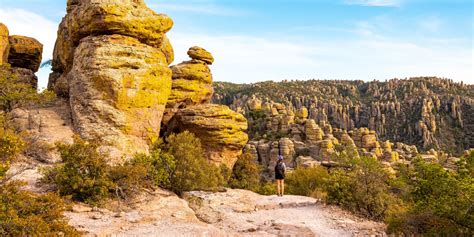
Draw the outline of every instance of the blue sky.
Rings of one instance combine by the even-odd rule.
[[[474,84],[473,15],[473,2],[468,0],[248,0],[145,0],[149,7],[159,13],[166,13],[172,17],[175,24],[169,35],[175,49],[176,63],[187,60],[186,49],[194,45],[200,45],[212,52],[216,59],[212,68],[214,80],[241,83],[271,80],[298,79],[343,79],[382,80],[415,76],[438,76]],[[44,59],[51,58],[58,24],[65,13],[66,1],[50,0],[0,0],[0,20],[10,28],[11,34],[20,34],[35,37],[45,45]],[[44,69],[38,73],[41,85],[46,86],[48,70]]]

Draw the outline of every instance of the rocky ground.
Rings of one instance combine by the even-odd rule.
[[[383,224],[370,221],[356,217],[334,206],[327,206],[315,199],[307,197],[287,195],[283,197],[259,195],[249,191],[241,190],[229,190],[217,193],[195,192],[186,193],[183,200],[171,193],[161,190],[153,192],[144,193],[129,204],[120,206],[116,203],[110,203],[107,209],[92,208],[82,205],[75,205],[72,211],[65,214],[70,218],[70,224],[85,232],[87,236],[107,236],[111,235],[122,236],[254,236],[385,236]]]

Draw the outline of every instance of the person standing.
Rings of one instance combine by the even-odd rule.
[[[279,196],[283,196],[284,192],[284,183],[286,168],[285,164],[283,161],[283,156],[279,155],[278,156],[277,164],[275,166],[275,178],[277,186],[277,195]]]

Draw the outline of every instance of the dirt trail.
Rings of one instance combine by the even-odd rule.
[[[244,190],[229,190],[225,192],[216,193],[196,192],[186,193],[184,201],[173,194],[162,190],[142,195],[120,211],[111,211],[106,209],[92,208],[82,205],[76,205],[73,211],[66,214],[70,219],[70,224],[83,231],[89,236],[223,236],[385,236],[384,232],[385,226],[380,223],[370,221],[356,217],[334,206],[326,206],[316,199],[299,196],[263,196]]]

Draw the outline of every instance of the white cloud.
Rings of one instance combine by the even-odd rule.
[[[51,59],[52,57],[57,33],[58,23],[52,21],[47,19],[42,16],[32,12],[21,9],[11,8],[0,8],[0,22],[4,23],[9,29],[10,35],[21,35],[35,38],[43,44],[43,60]],[[46,87],[48,79],[49,69],[43,68],[37,74],[39,78],[39,88]]]
[[[400,2],[400,0],[346,0],[345,2],[346,4],[355,5],[371,6],[380,7],[386,7],[399,6]]]
[[[215,64],[211,66],[215,80],[242,83],[271,80],[296,79],[355,79],[370,80],[374,79],[383,80],[388,79],[421,76],[434,76],[443,77],[474,84],[472,54],[472,50],[452,47],[446,44],[436,46],[422,45],[386,37],[372,36],[333,42],[323,40],[309,41],[293,41],[278,37],[274,38],[267,38],[243,36],[201,35],[182,33],[171,33],[170,38],[175,48],[175,64],[188,59],[186,52],[190,46],[198,45],[208,49],[215,57]]]

